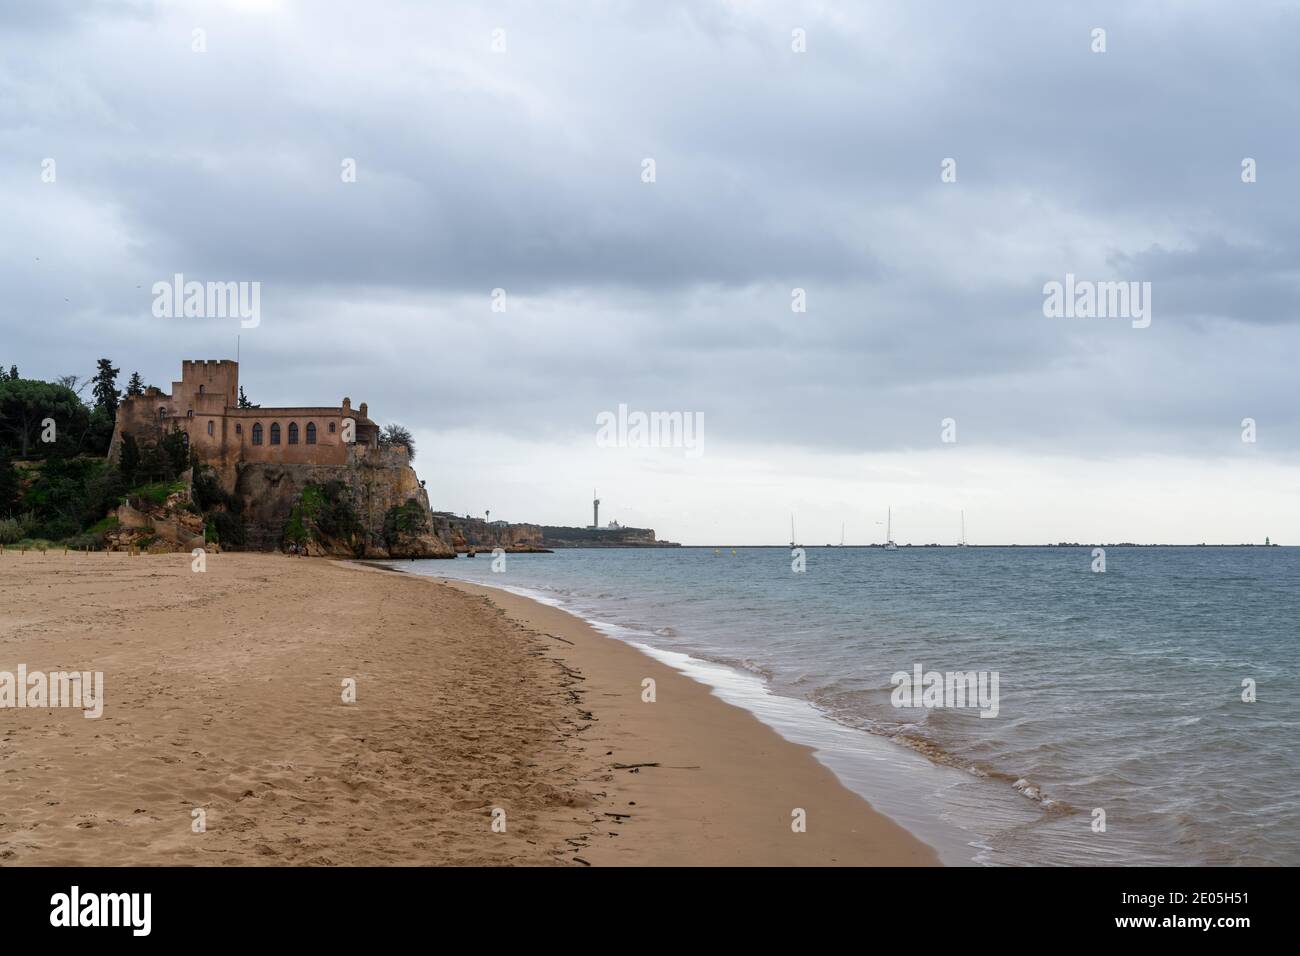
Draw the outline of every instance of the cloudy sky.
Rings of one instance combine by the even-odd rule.
[[[166,388],[184,358],[233,358],[240,334],[241,382],[262,405],[369,401],[372,418],[412,428],[434,508],[542,523],[587,523],[593,486],[608,516],[690,544],[785,542],[792,512],[804,543],[879,541],[889,505],[900,542],[955,541],[963,508],[972,543],[1135,540],[1169,542],[1300,541],[1300,256],[1300,3],[1282,0],[1229,4],[1191,0],[813,3],[718,2],[376,3],[7,1],[0,11],[0,358],[31,377],[89,373],[102,355]],[[190,280],[260,282],[261,320],[154,317],[152,285],[178,273]],[[1149,328],[1122,318],[1046,318],[1044,283],[1078,279],[1151,283]],[[700,451],[598,445],[596,417],[619,407],[703,415]],[[1256,421],[1256,442],[1242,441],[1242,419]]]

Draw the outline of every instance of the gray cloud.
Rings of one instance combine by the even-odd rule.
[[[1272,442],[1300,452],[1300,425],[1288,381],[1297,347],[1297,136],[1289,117],[1297,88],[1297,6],[1275,3],[1244,17],[1212,3],[1100,4],[1069,11],[1029,2],[998,6],[931,2],[837,11],[818,5],[680,4],[459,5],[314,3],[222,6],[19,4],[0,13],[0,281],[5,360],[40,375],[89,370],[102,354],[165,385],[182,357],[232,355],[237,328],[209,320],[157,320],[149,314],[151,283],[171,276],[262,281],[264,324],[241,334],[247,384],[261,402],[336,400],[341,390],[426,433],[467,426],[524,436],[581,434],[616,404],[706,411],[712,435],[735,441],[871,450],[934,445],[941,417],[956,416],[964,443],[1103,456],[1148,451],[1215,456],[1244,414],[1269,422]],[[1066,274],[1153,282],[1153,327],[1042,317],[1042,283]],[[1259,183],[1240,183],[1242,157],[1259,160]],[[1108,53],[1088,51],[1093,26],[1108,29]],[[58,184],[38,182],[43,157],[58,160]],[[942,158],[958,159],[958,183],[939,183]],[[490,313],[488,294],[505,287],[511,311]],[[807,289],[809,313],[790,312],[791,288]],[[794,26],[808,30],[808,53],[789,51]],[[359,182],[339,181],[344,157],[357,159]],[[642,158],[656,159],[658,182],[640,182]],[[507,53],[489,52],[493,28],[506,29]],[[208,53],[190,51],[193,28],[206,29]]]

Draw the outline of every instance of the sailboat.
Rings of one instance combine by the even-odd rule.
[[[961,513],[961,537],[957,546],[962,547],[966,547],[967,545],[964,521],[964,509]]]
[[[887,511],[887,540],[883,548],[890,551],[897,550],[897,546],[892,537],[892,507]]]
[[[792,513],[791,520],[791,535],[790,546],[792,549],[801,547],[801,545],[797,544],[797,540],[795,534],[794,518]]]
[[[838,545],[832,544],[828,544],[826,547],[830,548],[841,547],[841,548],[845,546],[844,530],[844,525],[842,522],[841,535],[841,540]]]

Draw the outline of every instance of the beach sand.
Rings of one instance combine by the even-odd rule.
[[[105,704],[99,720],[67,708],[0,708],[0,863],[15,865],[304,865],[935,864],[935,853],[840,784],[812,755],[688,678],[557,609],[492,589],[328,561],[253,554],[208,555],[205,573],[192,572],[190,555],[8,553],[0,556],[0,671],[103,671]],[[644,678],[655,680],[656,702],[641,701]],[[796,807],[806,813],[806,833],[791,830]],[[343,701],[345,679],[356,680],[356,702]]]

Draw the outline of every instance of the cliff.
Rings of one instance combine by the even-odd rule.
[[[654,529],[621,527],[596,529],[487,521],[483,519],[456,515],[437,511],[433,516],[434,532],[456,552],[485,551],[501,548],[508,552],[545,552],[559,548],[620,547],[679,547],[675,542],[657,541]]]
[[[237,464],[233,495],[242,511],[245,549],[271,551],[296,541],[311,554],[373,558],[404,557],[455,557],[451,545],[434,531],[427,495],[409,464],[403,448],[350,447],[345,465],[245,462]]]
[[[458,516],[447,512],[436,512],[433,516],[434,532],[458,553],[473,551],[490,551],[499,547],[510,553],[531,552],[545,552],[542,542],[542,530],[540,526],[531,524],[511,524],[503,521],[489,522],[479,518]]]
[[[678,543],[656,540],[655,530],[628,527],[610,528],[588,528],[553,526],[542,526],[542,544],[548,548],[635,547],[680,547]]]

